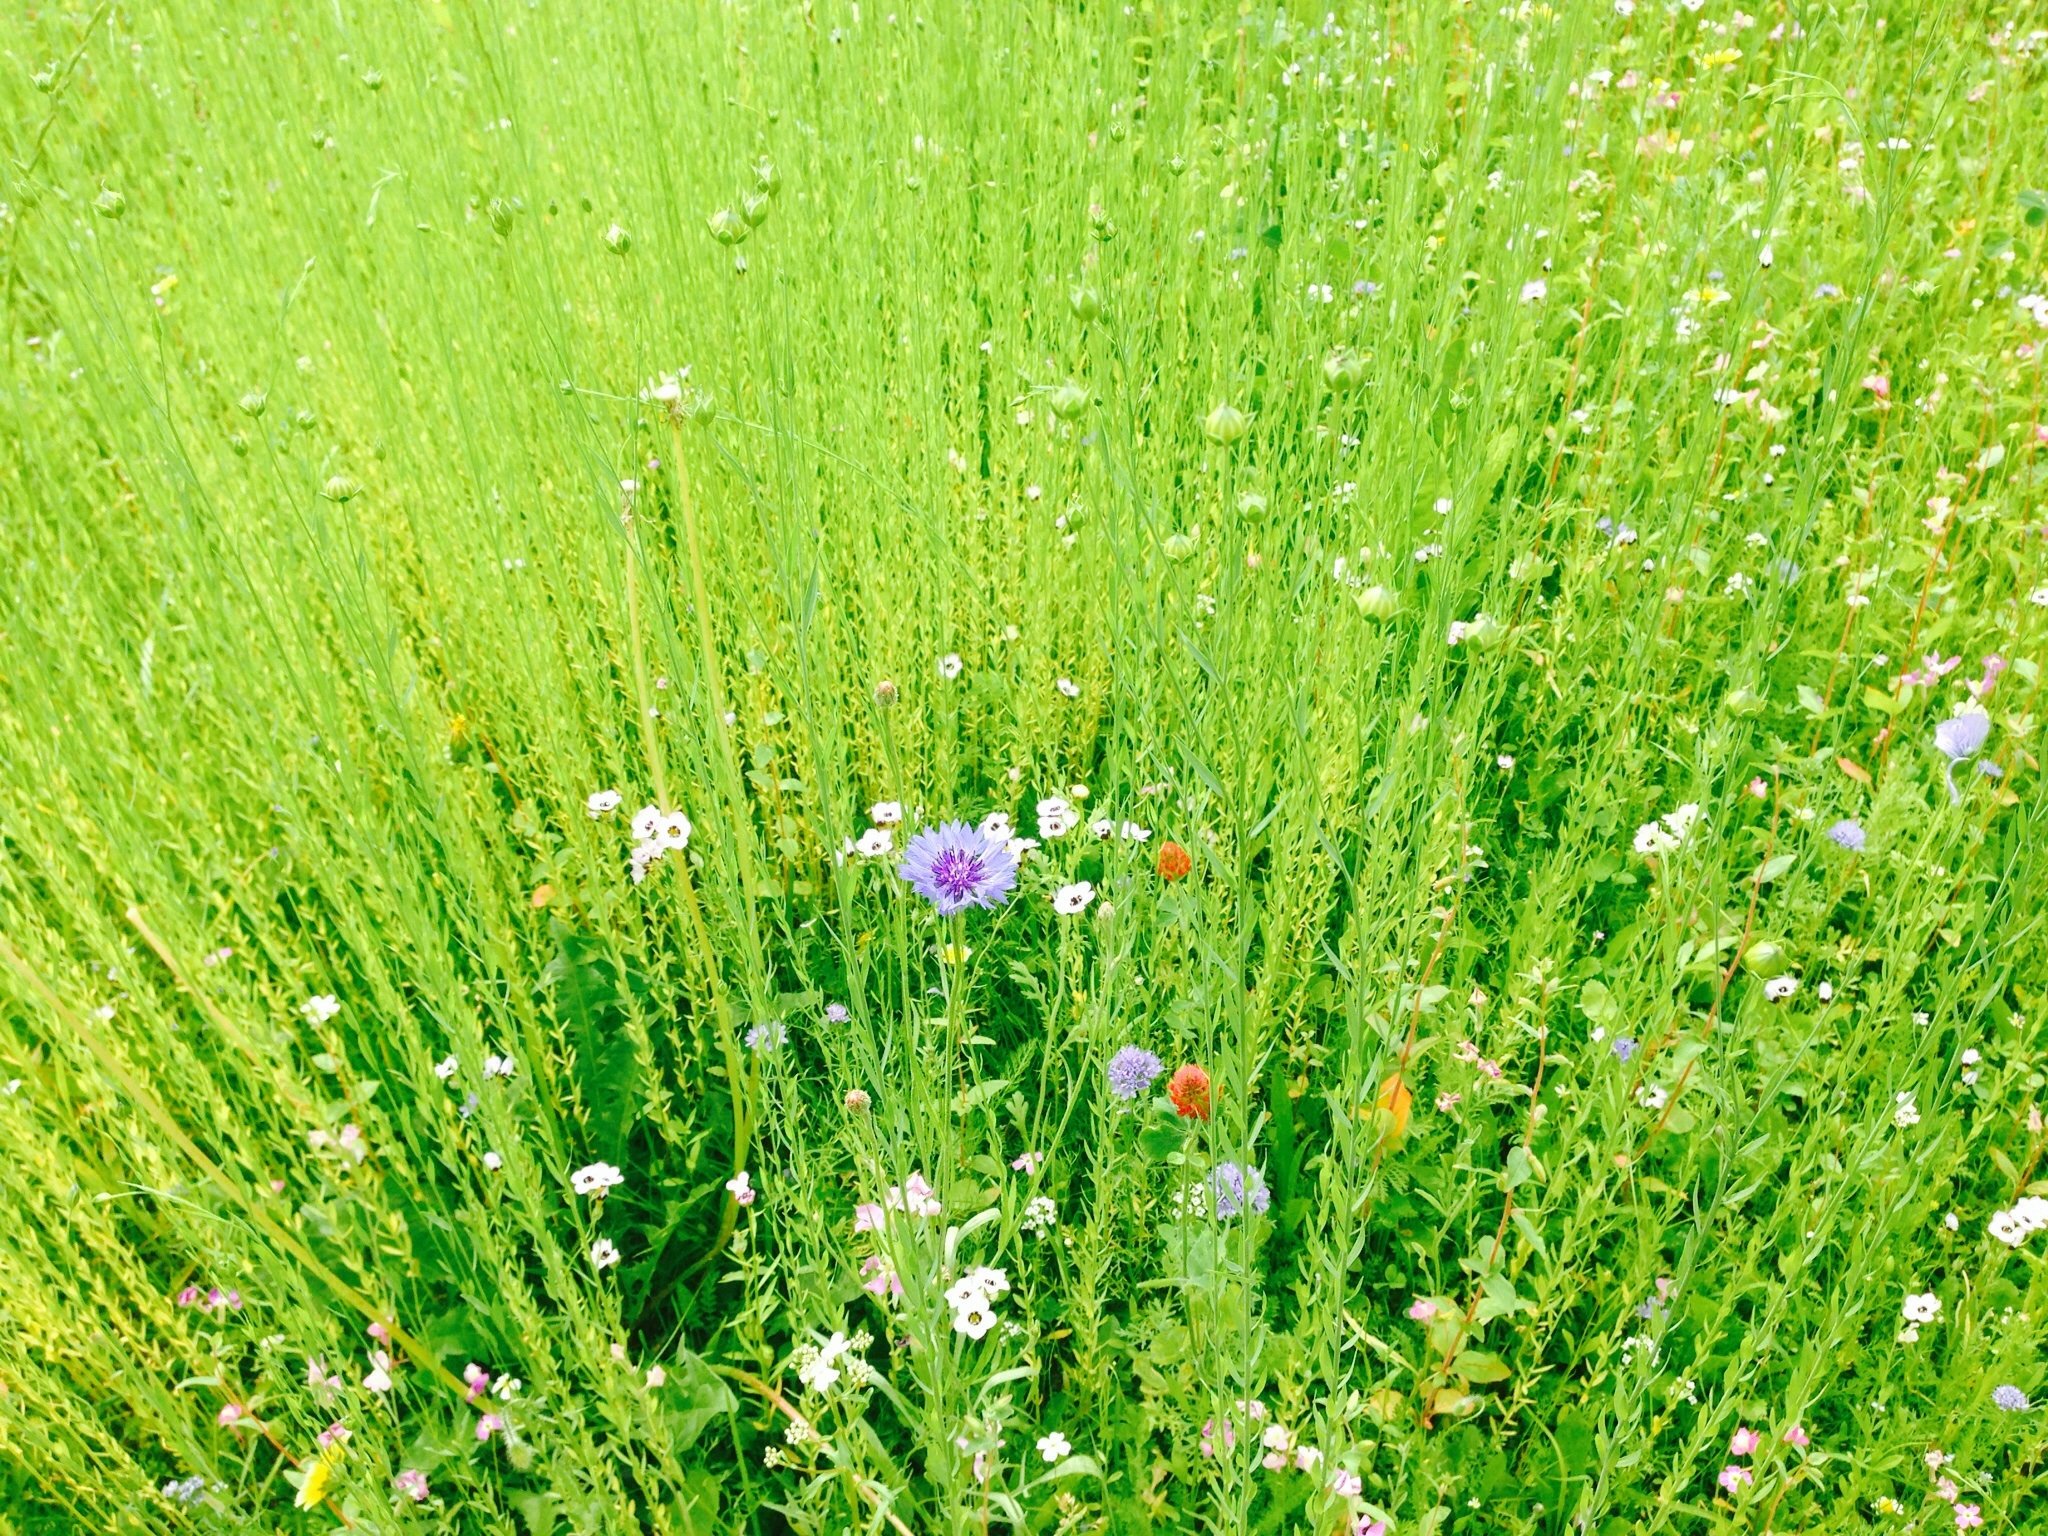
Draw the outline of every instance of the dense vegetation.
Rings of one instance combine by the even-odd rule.
[[[2048,20],[2024,3],[1258,4],[785,0],[71,4],[0,20],[0,1460],[0,1532],[1277,1532],[1356,1535],[2041,1529],[2048,938],[2038,731],[2047,636]]]

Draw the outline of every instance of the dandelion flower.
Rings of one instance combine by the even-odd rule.
[[[950,821],[937,828],[924,828],[910,843],[897,873],[942,916],[953,916],[972,906],[991,908],[1003,904],[1016,884],[1017,860],[1003,843],[989,838],[964,822]]]

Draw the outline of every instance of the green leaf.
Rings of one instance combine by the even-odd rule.
[[[1451,1367],[1453,1374],[1474,1383],[1487,1384],[1507,1380],[1513,1373],[1495,1354],[1466,1350],[1457,1355]]]

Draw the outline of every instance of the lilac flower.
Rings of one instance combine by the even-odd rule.
[[[752,1025],[744,1036],[744,1042],[749,1050],[757,1052],[771,1052],[780,1048],[787,1041],[787,1028],[781,1020],[770,1020]]]
[[[1988,735],[1990,725],[1989,716],[1972,710],[1943,721],[1936,727],[1934,741],[1936,748],[1950,761],[1945,777],[1953,803],[1959,803],[1962,797],[1953,780],[1953,770],[1957,764],[1970,760],[1981,750]]]
[[[850,1012],[843,1004],[835,1003],[826,1004],[824,1012],[827,1021],[834,1024],[844,1024],[850,1020]]]
[[[1852,819],[1841,819],[1827,829],[1827,837],[1838,846],[1853,852],[1862,852],[1866,845],[1866,834],[1860,823]]]
[[[1210,1178],[1215,1214],[1219,1219],[1228,1220],[1240,1215],[1247,1206],[1255,1213],[1264,1214],[1270,1206],[1270,1194],[1259,1171],[1255,1168],[1245,1168],[1234,1162],[1222,1162],[1215,1167]]]
[[[1107,1074],[1110,1090],[1115,1097],[1126,1101],[1138,1099],[1163,1072],[1163,1062],[1156,1054],[1135,1046],[1125,1046],[1114,1055],[1107,1066]]]
[[[1638,1041],[1632,1037],[1621,1036],[1616,1038],[1611,1047],[1612,1052],[1620,1062],[1625,1063],[1630,1060],[1638,1048]]]
[[[2029,1408],[2030,1404],[2026,1393],[2015,1385],[2005,1384],[1995,1388],[1991,1395],[1994,1405],[2006,1412],[2024,1412]]]
[[[961,821],[950,821],[936,828],[925,827],[909,843],[897,873],[944,916],[953,916],[972,906],[990,908],[1004,904],[1017,881],[1017,861],[1006,844]]]

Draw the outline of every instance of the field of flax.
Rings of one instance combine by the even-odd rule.
[[[1297,1533],[1302,1536],[2041,1530],[2048,1437],[2048,947],[2039,728],[2048,651],[2048,30],[2026,3],[1208,4],[1063,0],[83,1],[15,7],[0,41],[0,1533]]]

